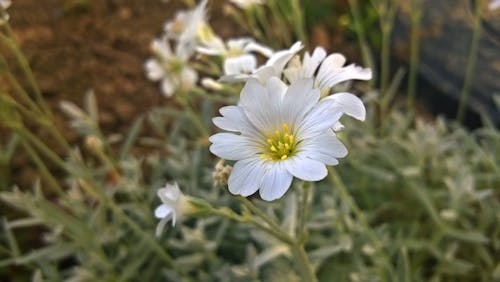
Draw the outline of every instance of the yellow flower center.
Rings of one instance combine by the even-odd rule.
[[[285,122],[282,126],[281,130],[277,130],[272,134],[269,135],[266,143],[267,143],[261,155],[261,159],[268,161],[277,161],[284,160],[294,155],[296,150],[296,140],[294,136],[290,131],[288,126]]]

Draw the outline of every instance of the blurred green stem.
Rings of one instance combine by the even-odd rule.
[[[411,11],[410,15],[411,19],[411,25],[410,44],[411,48],[410,52],[410,66],[408,87],[407,100],[407,109],[412,117],[415,113],[415,95],[417,88],[417,78],[419,61],[420,43],[420,26],[422,15],[421,3],[420,0],[411,0]]]
[[[32,88],[35,95],[36,100],[45,113],[52,118],[52,114],[44,100],[37,82],[26,58],[19,47],[20,46],[16,43],[14,35],[8,23],[6,23],[5,28],[7,32],[7,36],[0,33],[0,40],[14,55],[30,84]]]
[[[392,279],[392,281],[396,281],[394,271],[391,266],[391,263],[388,257],[383,251],[384,246],[376,233],[372,229],[369,225],[368,221],[365,216],[363,212],[356,203],[353,198],[349,193],[347,189],[339,175],[333,168],[329,167],[328,170],[328,174],[330,181],[336,188],[342,201],[347,204],[354,214],[367,233],[375,248],[378,250],[382,257],[384,265]]]
[[[354,25],[358,40],[360,46],[364,64],[374,71],[375,71],[375,66],[371,52],[369,46],[367,42],[365,31],[364,29],[358,0],[349,0],[350,9],[353,17]],[[369,88],[372,88],[377,78],[375,78],[368,81]]]
[[[301,232],[298,239],[291,238],[282,228],[258,208],[250,201],[243,197],[238,197],[238,200],[249,210],[255,215],[264,221],[268,225],[271,232],[275,237],[288,245],[293,253],[293,258],[298,268],[299,273],[302,277],[302,281],[309,281],[313,282],[317,281],[314,270],[306,252],[304,246],[304,242],[300,239],[305,232],[305,217],[308,212],[308,201],[310,194],[310,187],[304,187],[305,191],[304,190],[306,200],[302,202],[307,206],[301,207],[302,209],[304,219],[302,220],[300,228]]]
[[[295,32],[299,39],[301,41],[305,44],[308,42],[306,30],[305,32],[304,17],[302,10],[299,0],[291,0],[291,2],[293,13],[293,21]]]
[[[304,243],[307,238],[307,229],[306,227],[307,223],[307,219],[309,215],[309,212],[312,201],[312,190],[313,182],[301,182],[302,186],[300,190],[302,191],[302,195],[300,203],[301,212],[299,216],[299,227],[298,238],[299,242]]]
[[[466,74],[465,75],[463,87],[461,93],[458,111],[457,114],[457,121],[462,122],[465,117],[465,112],[472,81],[475,71],[476,64],[478,52],[479,43],[481,32],[481,19],[482,3],[485,1],[474,1],[475,5],[475,10],[473,26],[473,32],[471,44],[467,62]]]

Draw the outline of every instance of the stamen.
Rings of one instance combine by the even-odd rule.
[[[295,153],[296,145],[294,135],[290,133],[290,129],[287,123],[283,123],[281,130],[276,130],[274,135],[268,136],[267,140],[267,146],[265,146],[261,158],[266,161],[276,161],[285,160],[291,156]]]

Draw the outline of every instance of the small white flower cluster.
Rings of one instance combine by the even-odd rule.
[[[273,55],[273,50],[256,42],[251,38],[243,38],[231,39],[225,42],[213,32],[207,21],[206,10],[207,0],[203,0],[192,10],[178,12],[174,20],[167,22],[164,27],[164,35],[152,41],[151,48],[154,56],[145,62],[146,76],[153,81],[160,81],[162,93],[169,98],[178,90],[186,91],[192,88],[198,81],[198,74],[189,64],[190,59],[197,53],[204,55],[221,57],[224,61],[223,65],[224,75],[231,76],[247,75],[255,72],[257,65],[256,53],[268,58]],[[247,6],[260,3],[260,1],[240,1],[239,5]],[[171,44],[176,45],[172,49]]]
[[[11,6],[11,0],[0,0],[0,26],[4,24],[8,21],[10,17],[6,10]]]
[[[351,93],[338,93],[329,95],[333,86],[345,81],[354,79],[369,80],[372,76],[371,70],[352,65],[344,66],[346,58],[339,54],[332,54],[328,56],[323,48],[316,48],[312,54],[306,52],[302,60],[295,56],[302,48],[302,44],[298,41],[289,49],[276,52],[270,56],[266,63],[247,74],[228,74],[222,77],[221,81],[230,82],[247,81],[240,95],[240,102],[235,106],[227,106],[220,109],[221,116],[213,119],[214,124],[227,132],[214,134],[210,138],[210,151],[221,159],[236,161],[228,181],[229,192],[247,197],[258,190],[262,199],[271,201],[282,197],[289,188],[294,177],[307,181],[318,181],[326,177],[327,173],[326,165],[337,165],[338,159],[347,156],[347,148],[336,138],[335,131],[342,127],[338,120],[344,113],[360,120],[365,120],[365,109],[361,100]]]
[[[187,11],[181,11],[177,13],[175,19],[166,23],[164,27],[164,33],[161,37],[156,39],[151,43],[151,47],[154,57],[149,59],[145,62],[145,66],[147,77],[152,80],[161,82],[161,89],[163,94],[168,97],[172,96],[176,90],[180,90],[184,91],[188,90],[195,85],[198,79],[198,74],[188,63],[191,57],[194,55],[198,40],[198,34],[207,25],[206,20],[206,8],[207,0],[202,0],[194,9]],[[172,51],[171,43],[176,44]]]

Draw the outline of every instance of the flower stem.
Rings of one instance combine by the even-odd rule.
[[[475,68],[478,54],[477,50],[478,50],[481,32],[481,17],[482,1],[475,1],[475,11],[473,27],[473,32],[470,50],[468,55],[466,72],[464,82],[461,93],[459,105],[457,115],[457,121],[462,122],[465,116],[466,105],[470,91],[472,80],[475,73]]]
[[[318,281],[317,280],[314,270],[305,250],[303,244],[296,242],[298,243],[295,243],[290,245],[293,256],[298,268],[298,270],[302,278],[302,281],[314,282]]]
[[[301,212],[299,216],[299,231],[297,236],[300,243],[301,242],[302,243],[306,241],[307,237],[307,230],[306,226],[307,218],[309,215],[309,210],[311,205],[312,191],[312,183],[310,182],[305,182],[307,183],[302,182],[302,195],[300,204]]]

